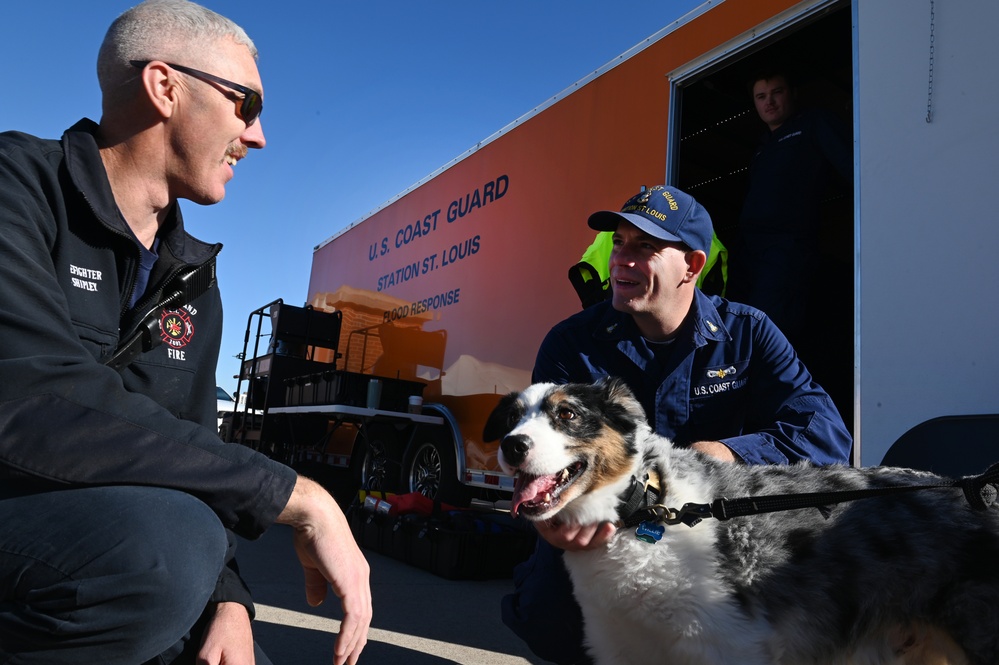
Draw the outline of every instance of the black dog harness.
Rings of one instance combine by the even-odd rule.
[[[647,473],[645,481],[639,481],[637,477],[633,476],[629,487],[621,496],[621,502],[618,507],[618,526],[629,527],[636,526],[642,522],[647,521],[652,517],[654,509],[661,508],[659,501],[662,494],[661,483],[661,477],[657,469],[652,469]]]

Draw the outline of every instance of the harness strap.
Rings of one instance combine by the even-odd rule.
[[[621,496],[622,503],[618,506],[619,525],[626,527],[635,526],[645,519],[648,508],[658,502],[662,492],[658,470],[652,469],[648,473],[644,482],[633,476],[630,486]]]

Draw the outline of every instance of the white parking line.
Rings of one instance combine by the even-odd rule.
[[[529,664],[529,660],[519,657],[391,631],[371,627],[368,636],[369,642],[381,642],[436,656],[446,656],[455,662],[473,664],[489,663],[499,665],[518,665]],[[256,621],[290,626],[337,634],[341,625],[338,620],[256,603]]]

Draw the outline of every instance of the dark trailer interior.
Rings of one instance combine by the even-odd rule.
[[[835,112],[852,133],[853,96],[852,21],[849,3],[836,3],[769,36],[710,64],[675,85],[673,117],[680,119],[673,129],[671,176],[675,185],[696,197],[711,214],[718,237],[730,247],[747,188],[750,160],[766,128],[756,113],[751,96],[751,79],[756,72],[774,66],[785,69],[794,80],[799,108],[820,107]],[[808,326],[807,340],[794,342],[816,380],[831,394],[848,426],[853,427],[854,374],[854,277],[855,271],[853,185],[831,177],[821,204],[820,277],[814,297],[824,304]]]

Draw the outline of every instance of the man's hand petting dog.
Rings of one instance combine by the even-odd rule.
[[[554,519],[535,523],[538,534],[551,545],[560,549],[570,551],[578,551],[591,550],[606,546],[614,536],[617,528],[610,522],[584,525],[572,524],[563,524]],[[729,447],[719,441],[700,441],[689,446],[693,449],[726,462],[737,463],[738,459]]]
[[[571,551],[591,550],[607,546],[616,531],[615,526],[609,522],[583,525],[573,524],[564,524],[555,519],[535,523],[535,527],[539,535],[556,548]]]
[[[731,448],[719,441],[699,441],[690,445],[690,448],[725,462],[736,462],[740,461]]]

